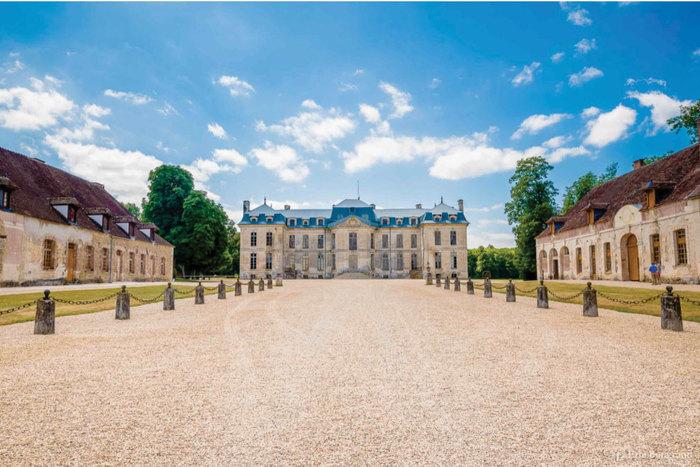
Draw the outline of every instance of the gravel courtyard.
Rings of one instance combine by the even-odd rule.
[[[553,302],[550,310],[537,310],[532,299],[518,298],[517,304],[507,303],[500,293],[489,299],[426,286],[421,281],[286,281],[283,288],[221,300],[207,295],[205,306],[194,306],[191,299],[176,301],[176,311],[163,312],[160,303],[132,309],[131,321],[114,321],[113,311],[59,318],[55,336],[32,336],[33,322],[0,327],[1,463],[140,463],[330,464],[453,463],[697,464],[700,460],[700,324],[685,321],[683,333],[661,332],[658,318],[602,310],[599,318],[582,318],[580,306]]]

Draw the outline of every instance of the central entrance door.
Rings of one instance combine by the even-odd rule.
[[[637,240],[635,235],[629,235],[627,242],[628,271],[629,280],[634,281],[639,281],[639,270],[638,247]]]
[[[358,271],[358,260],[357,255],[352,254],[350,255],[349,256],[349,271],[354,272]]]
[[[75,244],[69,243],[68,245],[66,267],[66,282],[73,282],[75,278],[75,270],[77,255],[77,248]]]

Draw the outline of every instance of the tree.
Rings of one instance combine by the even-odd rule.
[[[647,165],[653,163],[666,157],[674,153],[676,151],[670,150],[668,151],[662,155],[656,155],[648,156],[643,159],[644,164]]]
[[[227,248],[228,256],[230,259],[227,263],[223,265],[219,272],[221,274],[227,275],[238,274],[240,270],[240,232],[237,230],[233,221],[229,221],[227,228],[227,239],[228,237]]]
[[[700,100],[699,100],[689,105],[681,105],[680,110],[680,115],[667,120],[667,123],[674,132],[678,133],[683,129],[685,129],[689,135],[691,144],[698,142],[697,122],[700,117]]]
[[[172,243],[176,244],[170,233],[180,224],[183,217],[184,202],[193,191],[194,185],[192,175],[181,167],[170,165],[161,165],[149,173],[149,193],[143,204],[143,215],[146,221],[152,222],[158,226],[160,235]]]
[[[611,163],[601,175],[596,175],[589,171],[580,177],[565,189],[561,213],[563,214],[576,205],[581,198],[594,188],[616,177],[618,167],[617,163]]]
[[[210,273],[219,271],[225,265],[231,262],[231,256],[229,252],[229,220],[223,208],[217,203],[207,198],[203,191],[192,191],[183,202],[181,222],[172,229],[171,236],[175,245],[175,260],[177,264],[182,265],[187,273]]]
[[[492,278],[513,278],[519,276],[519,272],[517,266],[517,248],[497,248],[490,245],[486,247],[482,246],[475,249],[470,250],[468,257],[469,265],[470,277],[475,278],[482,278],[485,272],[490,272]]]
[[[142,215],[141,208],[137,205],[134,203],[129,202],[125,203],[121,203],[122,205],[131,215],[140,220],[142,219]]]
[[[536,254],[535,237],[544,230],[546,221],[556,212],[554,199],[558,191],[547,177],[552,168],[543,157],[537,156],[519,160],[514,173],[510,179],[511,189],[511,200],[505,206],[505,211],[509,224],[513,226],[512,230],[515,236],[517,252],[517,265],[520,277],[525,279],[536,277]]]

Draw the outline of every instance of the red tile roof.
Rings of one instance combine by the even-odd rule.
[[[53,201],[70,199],[79,206],[77,213],[77,226],[94,231],[102,231],[88,216],[88,213],[101,211],[113,215],[110,224],[109,233],[116,237],[128,238],[127,234],[118,227],[114,221],[118,217],[124,217],[140,225],[140,221],[134,217],[99,183],[91,182],[49,165],[37,159],[31,158],[0,147],[0,179],[4,178],[9,179],[16,188],[12,191],[10,207],[12,212],[62,224],[68,223],[52,206]],[[150,239],[137,229],[135,239],[150,243]],[[169,245],[162,237],[155,235],[155,243]]]
[[[564,216],[564,224],[556,233],[583,227],[588,225],[588,216],[586,212],[588,208],[606,208],[605,212],[596,223],[610,223],[619,209],[624,205],[633,204],[645,205],[646,199],[644,188],[651,179],[655,186],[661,185],[669,188],[673,191],[656,206],[663,205],[700,196],[700,145],[696,144],[650,164],[627,173],[595,188],[588,193],[573,207]],[[538,238],[546,238],[550,236],[548,229],[538,235]]]

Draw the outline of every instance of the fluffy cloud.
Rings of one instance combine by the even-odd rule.
[[[567,136],[556,136],[549,139],[543,143],[543,146],[548,147],[546,148],[554,149],[558,148],[571,141],[573,137]]]
[[[574,47],[579,54],[586,54],[592,50],[597,49],[597,44],[595,39],[590,40],[585,38],[576,43]]]
[[[350,117],[333,108],[325,112],[319,105],[319,109],[309,110],[303,110],[295,116],[289,117],[276,124],[266,125],[263,121],[259,121],[256,127],[258,131],[271,132],[283,136],[288,136],[305,149],[315,153],[321,153],[333,142],[343,138],[355,130],[355,123]]]
[[[594,106],[592,106],[584,109],[581,113],[581,117],[585,119],[588,119],[596,116],[600,113],[600,109]]]
[[[121,100],[129,103],[135,105],[143,105],[151,102],[154,100],[149,96],[135,93],[131,92],[117,91],[110,89],[104,91],[105,96]]]
[[[83,110],[87,116],[98,118],[106,116],[110,114],[112,111],[108,108],[102,107],[98,105],[94,104],[88,104],[83,106]]]
[[[591,154],[589,150],[582,146],[575,147],[560,147],[555,149],[550,153],[546,155],[547,158],[550,163],[556,163],[560,162],[564,159],[570,157],[583,156],[587,156]]]
[[[249,83],[243,80],[236,76],[221,75],[216,82],[216,83],[228,89],[231,96],[248,96],[255,91],[254,87]]]
[[[589,12],[585,9],[581,8],[576,8],[576,9],[569,11],[567,18],[568,21],[578,26],[587,26],[592,24],[592,21],[589,16]]]
[[[661,130],[669,131],[667,120],[680,114],[680,107],[683,105],[689,105],[693,102],[689,100],[679,100],[658,91],[654,91],[643,93],[635,92],[627,92],[627,97],[637,99],[642,106],[651,108],[651,119],[654,126],[653,130],[650,134],[654,134]]]
[[[550,57],[552,62],[554,63],[558,63],[562,61],[564,59],[565,55],[565,53],[563,52],[558,52],[556,53],[555,53]]]
[[[207,128],[208,132],[217,138],[221,139],[225,139],[227,136],[227,134],[225,130],[222,126],[215,122],[211,122],[213,123],[208,124]]]
[[[309,170],[305,163],[303,162],[292,147],[284,145],[275,145],[268,141],[264,141],[264,147],[251,150],[250,154],[257,159],[259,165],[275,173],[282,180],[286,182],[302,182],[309,174]]]
[[[74,107],[74,103],[69,99],[54,89],[46,89],[45,83],[32,77],[32,89],[24,87],[0,88],[0,126],[14,131],[29,130],[38,130],[56,125],[60,119],[67,117]]]
[[[601,113],[596,117],[587,122],[588,133],[584,141],[585,144],[595,146],[600,148],[619,140],[625,137],[629,128],[633,125],[636,119],[636,111],[621,104],[609,112]]]
[[[322,107],[313,100],[311,99],[306,99],[302,102],[301,106],[308,109],[315,110],[320,110]]]
[[[519,139],[526,134],[537,134],[543,129],[556,124],[573,116],[569,114],[559,113],[549,114],[550,115],[538,114],[532,115],[528,117],[520,124],[519,128],[515,131],[511,137],[513,139]]]
[[[381,115],[379,109],[375,107],[368,104],[362,103],[359,107],[360,112],[365,120],[369,123],[373,123],[375,124],[381,122]]]
[[[503,232],[496,232],[478,231],[475,229],[470,229],[468,236],[469,247],[473,249],[480,246],[488,247],[486,246],[491,245],[497,248],[506,247],[515,247],[515,241],[513,233]]]
[[[379,88],[388,95],[391,99],[394,110],[390,116],[392,118],[400,118],[414,110],[410,103],[411,97],[409,93],[400,90],[390,83],[380,81]]]
[[[539,69],[541,64],[538,62],[533,62],[529,65],[525,65],[521,71],[511,80],[512,84],[517,87],[528,84],[532,82],[534,78],[534,73]]]
[[[230,164],[232,164],[233,168],[231,171],[235,173],[239,173],[243,167],[245,167],[248,163],[247,158],[234,149],[215,149],[212,155],[214,160],[220,162],[224,162]]]
[[[664,80],[650,77],[648,78],[637,79],[629,78],[626,81],[626,86],[633,86],[639,83],[644,83],[648,85],[658,85],[666,88],[667,82]]]
[[[602,77],[604,75],[602,71],[594,67],[584,67],[580,72],[569,75],[569,85],[573,87],[580,86],[587,82],[596,78]]]
[[[435,89],[439,87],[441,85],[442,81],[438,78],[433,78],[428,86],[431,89]]]

